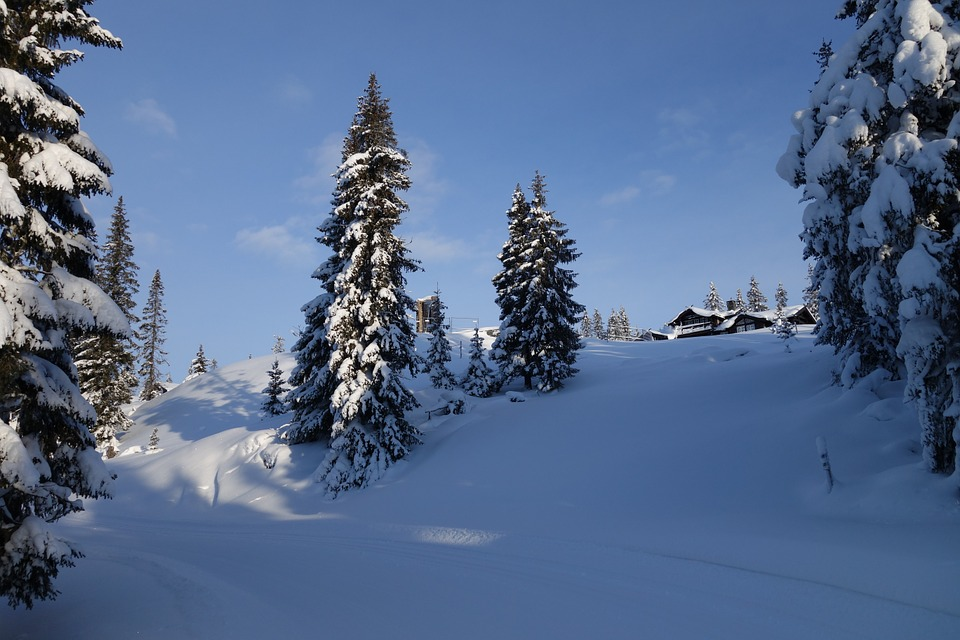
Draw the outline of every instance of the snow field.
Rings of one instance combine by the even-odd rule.
[[[466,414],[425,417],[442,400],[425,375],[410,382],[422,406],[407,415],[421,430],[423,443],[372,487],[326,501],[311,478],[324,455],[323,445],[279,446],[272,436],[284,418],[261,419],[258,410],[273,355],[229,365],[192,380],[136,410],[136,427],[120,441],[127,453],[107,463],[119,475],[115,500],[86,503],[88,511],[59,525],[88,555],[59,577],[60,599],[0,614],[2,636],[30,640],[65,637],[130,638],[291,638],[325,636],[447,638],[860,638],[949,637],[960,631],[960,582],[956,578],[960,525],[955,480],[929,476],[919,460],[915,412],[901,400],[902,383],[876,382],[845,393],[829,384],[833,356],[802,332],[789,354],[769,331],[654,343],[585,342],[576,375],[562,391],[545,395],[509,388],[526,401],[469,398]],[[837,483],[829,494],[815,443],[819,435],[826,440]],[[160,451],[143,454],[153,428],[160,433]],[[455,348],[451,370],[467,367]],[[281,356],[281,369],[293,368],[290,356]]]

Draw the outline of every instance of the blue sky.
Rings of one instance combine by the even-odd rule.
[[[87,59],[62,73],[58,82],[87,109],[83,127],[114,164],[113,194],[88,203],[104,235],[117,195],[125,197],[140,275],[142,302],[154,270],[160,269],[166,290],[168,371],[179,382],[199,345],[221,364],[269,352],[276,334],[293,343],[291,331],[304,324],[300,307],[318,292],[310,273],[326,256],[314,230],[326,216],[342,139],[370,72],[375,72],[392,107],[398,139],[413,161],[410,212],[399,229],[425,270],[409,277],[408,291],[415,299],[441,288],[455,327],[499,324],[491,278],[500,267],[496,256],[506,236],[506,212],[515,184],[529,185],[537,169],[547,177],[549,206],[577,242],[578,302],[605,315],[623,304],[635,326],[658,328],[688,304],[702,304],[711,280],[729,298],[754,275],[771,302],[778,280],[799,303],[807,272],[802,259],[800,194],[778,178],[774,168],[792,133],[791,114],[804,106],[819,71],[813,53],[823,38],[844,42],[854,25],[832,19],[842,1],[771,2],[767,0],[656,2],[565,1],[460,3],[437,1],[295,2],[96,0],[89,11],[125,43],[122,51],[87,49]]]

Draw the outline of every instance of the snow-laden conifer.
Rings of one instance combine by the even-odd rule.
[[[387,98],[383,98],[375,76],[371,74],[365,94],[360,99],[348,142],[352,152],[339,169],[332,226],[343,230],[335,244],[339,272],[332,275],[332,298],[327,309],[328,327],[324,338],[333,347],[328,364],[334,386],[330,400],[330,451],[317,473],[330,495],[380,479],[387,467],[405,456],[418,441],[419,431],[405,419],[405,412],[419,404],[404,382],[404,374],[415,375],[422,364],[415,351],[413,326],[407,318],[416,305],[405,291],[406,273],[420,268],[410,257],[406,243],[394,233],[408,207],[398,193],[409,189],[410,181],[406,174],[410,165],[405,152],[398,148]]]
[[[315,239],[329,249],[328,257],[310,276],[320,282],[320,293],[300,309],[305,314],[305,328],[299,333],[292,349],[296,362],[289,381],[291,388],[286,399],[287,408],[294,412],[291,424],[284,436],[291,445],[329,439],[333,422],[332,398],[336,383],[335,372],[331,370],[330,363],[334,346],[328,337],[330,312],[336,293],[335,282],[347,263],[342,249],[350,213],[347,187],[353,172],[352,158],[360,149],[360,114],[357,112],[342,145],[341,163],[335,174],[336,184],[331,204],[332,212],[318,227],[319,236]]]
[[[595,309],[593,315],[593,333],[595,337],[602,340],[607,338],[607,330],[605,327],[603,319],[598,309]]]
[[[501,320],[500,331],[492,350],[492,357],[498,362],[503,378],[522,377],[526,388],[532,388],[534,378],[538,378],[538,387],[542,392],[560,388],[564,380],[577,373],[574,367],[580,340],[575,327],[584,307],[573,300],[571,291],[576,287],[575,274],[562,265],[571,263],[579,256],[565,226],[557,221],[546,205],[546,183],[537,171],[532,184],[532,196],[529,206],[519,189],[514,193],[514,203],[508,214],[508,240],[499,256],[504,269],[494,278]]]
[[[261,407],[263,412],[269,416],[280,415],[287,412],[287,406],[284,399],[287,392],[283,375],[283,371],[280,367],[279,360],[275,357],[271,369],[267,371],[268,379],[268,385],[262,390],[266,397],[263,402]]]
[[[726,306],[722,298],[717,291],[715,283],[711,281],[709,284],[709,290],[704,302],[704,308],[708,310],[719,311],[726,311]]]
[[[74,350],[80,388],[84,396],[93,406],[97,414],[97,422],[93,430],[99,450],[110,456],[116,453],[118,445],[116,434],[128,430],[133,423],[124,411],[123,406],[130,403],[138,383],[135,369],[137,348],[131,335],[117,336],[107,332],[89,333],[78,340]],[[137,278],[138,267],[133,260],[133,246],[123,198],[119,197],[114,208],[109,232],[96,265],[95,282],[123,311],[131,327],[140,321],[134,312],[135,306],[134,297],[139,290]]]
[[[185,380],[190,380],[199,376],[207,372],[210,368],[210,364],[204,353],[203,345],[200,344],[197,352],[193,359],[191,360]]]
[[[526,255],[526,244],[530,236],[532,223],[529,204],[521,187],[518,183],[513,193],[511,207],[507,212],[508,228],[507,238],[498,257],[503,268],[493,278],[497,304],[500,311],[500,327],[491,351],[491,358],[497,363],[501,380],[506,381],[518,375],[528,376],[522,357],[521,348],[520,313],[527,305],[528,292],[525,284],[530,278],[531,264]]]
[[[932,471],[948,473],[955,468],[958,395],[957,312],[955,239],[960,221],[957,174],[960,169],[960,91],[957,87],[960,7],[956,1],[933,3],[928,0],[848,0],[840,16],[857,20],[857,33],[833,54],[810,94],[809,106],[793,117],[797,129],[777,167],[780,176],[802,190],[808,203],[803,216],[805,255],[814,260],[812,287],[820,292],[819,342],[833,345],[841,356],[840,379],[847,385],[878,370],[907,377],[907,397],[916,400],[922,431],[923,456]]]
[[[485,360],[483,340],[479,332],[479,328],[475,328],[474,334],[470,341],[469,364],[461,380],[461,386],[467,394],[477,397],[488,397],[494,392],[496,385],[496,376]]]
[[[449,368],[448,364],[451,360],[451,345],[446,332],[446,306],[437,289],[436,293],[437,303],[431,316],[428,331],[430,335],[428,351],[426,356],[425,371],[429,373],[432,385],[438,389],[453,389],[456,385],[456,378]]]
[[[755,277],[751,276],[749,287],[747,294],[747,311],[754,312],[760,312],[768,310],[767,297],[763,294]]]
[[[594,337],[594,327],[593,322],[588,312],[585,311],[581,319],[580,328],[580,334],[581,338],[589,338]]]
[[[778,285],[775,295],[776,305],[774,321],[771,330],[777,337],[783,340],[786,351],[791,351],[790,341],[796,334],[796,326],[792,321],[787,318],[785,310],[788,302],[788,295],[781,282]]]
[[[160,272],[156,270],[151,280],[147,299],[142,311],[142,316],[139,334],[141,338],[140,366],[139,373],[142,383],[140,399],[148,401],[163,394],[166,390],[162,382],[162,366],[167,364],[164,346],[166,339],[166,309],[163,302],[164,288]]]
[[[788,295],[786,290],[781,282],[778,282],[777,288],[775,292],[775,309],[782,312],[787,305],[788,299]]]
[[[747,308],[746,302],[745,302],[742,294],[742,290],[738,288],[736,293],[736,297],[734,302],[735,310],[739,312],[745,311]]]
[[[622,325],[621,319],[616,310],[611,308],[607,323],[607,340],[620,341],[624,339],[624,328]]]
[[[60,70],[83,57],[78,50],[60,48],[66,39],[93,46],[120,47],[120,42],[84,11],[85,1],[37,0],[33,2],[0,3],[0,255],[0,592],[13,606],[56,597],[53,581],[62,567],[71,566],[80,553],[74,544],[61,538],[49,524],[83,508],[80,498],[109,496],[111,478],[95,448],[96,442],[90,431],[96,420],[95,410],[80,392],[69,338],[93,332],[124,336],[130,332],[124,312],[94,283],[94,223],[80,198],[109,192],[110,163],[80,128],[81,107],[53,81]]]
[[[632,338],[629,316],[622,304],[618,310],[611,309],[607,324],[606,335],[606,339],[610,340],[625,341]]]

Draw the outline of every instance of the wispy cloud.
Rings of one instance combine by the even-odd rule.
[[[704,125],[704,118],[705,108],[679,107],[662,109],[657,116],[657,120],[660,126],[660,134],[667,142],[668,146],[687,148],[697,148],[701,149],[709,143],[711,138],[707,129]]]
[[[605,194],[598,200],[601,206],[610,207],[623,205],[638,199],[641,195],[650,196],[659,196],[670,192],[675,186],[677,181],[676,176],[657,170],[648,170],[640,172],[636,183]]]
[[[141,125],[149,132],[173,137],[177,136],[177,127],[173,118],[161,107],[157,101],[151,98],[147,98],[127,105],[124,117],[127,121]]]
[[[410,216],[413,220],[428,218],[435,212],[437,206],[449,189],[448,183],[440,177],[438,169],[440,165],[440,157],[429,145],[426,141],[418,138],[414,138],[405,140],[406,150],[411,164],[411,168],[408,174],[411,180],[412,186],[405,196],[410,208]]]
[[[294,185],[304,194],[306,201],[317,204],[323,204],[328,203],[335,184],[332,176],[340,165],[342,157],[343,134],[328,134],[320,145],[308,149],[306,153],[308,162],[306,172],[294,180]]]
[[[471,258],[476,254],[476,250],[461,238],[451,237],[435,231],[419,231],[412,234],[403,234],[408,243],[412,254],[416,259],[436,265],[462,261]]]
[[[315,239],[316,231],[304,218],[293,217],[280,224],[239,230],[235,237],[235,244],[241,250],[256,255],[269,258],[287,265],[306,267],[318,263],[318,244]]]
[[[627,203],[637,198],[641,192],[640,188],[633,186],[629,186],[619,190],[603,195],[600,200],[600,204],[604,206],[613,206]]]
[[[292,75],[286,75],[279,80],[276,89],[276,95],[280,101],[287,105],[297,107],[309,104],[313,98],[313,93],[309,87],[300,79]]]
[[[641,189],[646,192],[649,192],[655,195],[662,195],[672,190],[676,184],[677,180],[675,175],[668,174],[658,170],[647,170],[640,173],[640,177]]]

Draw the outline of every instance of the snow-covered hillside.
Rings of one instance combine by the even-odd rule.
[[[287,448],[274,440],[282,418],[263,420],[258,412],[273,355],[241,362],[195,378],[136,411],[136,428],[122,438],[124,454],[107,463],[118,476],[115,500],[87,503],[87,511],[58,525],[88,553],[57,580],[62,596],[32,609],[0,611],[0,636],[13,639],[246,638],[857,638],[960,637],[960,512],[954,480],[930,476],[919,461],[915,412],[903,403],[900,383],[879,382],[844,393],[829,384],[832,355],[803,333],[790,354],[768,331],[747,334],[652,343],[586,342],[577,374],[559,394],[514,393],[470,402],[466,414],[425,418],[441,401],[424,376],[412,382],[423,408],[409,415],[423,432],[423,443],[373,487],[326,501],[310,477],[324,454],[319,444]],[[828,493],[815,442],[824,436],[838,484]],[[153,429],[159,434],[159,451],[146,451]],[[280,366],[289,372],[293,361],[285,355]]]

